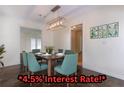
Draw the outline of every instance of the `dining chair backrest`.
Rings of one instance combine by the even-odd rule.
[[[40,51],[40,49],[32,49],[32,53],[39,53]]]
[[[65,50],[65,54],[76,54],[71,50]]]
[[[28,53],[27,57],[28,55],[28,67],[30,71],[35,71],[36,69],[40,69],[40,66],[35,57],[33,53]]]
[[[27,53],[26,52],[22,52],[22,61],[24,66],[27,66],[28,64]]]
[[[77,54],[68,54],[70,55],[65,55],[65,57],[61,66],[62,70],[68,74],[71,74],[77,71]]]
[[[58,53],[63,53],[63,49],[58,49]]]

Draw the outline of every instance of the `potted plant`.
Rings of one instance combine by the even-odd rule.
[[[1,60],[2,58],[3,60],[3,56],[2,56],[4,52],[5,54],[5,47],[3,43],[0,47],[0,64],[3,66],[4,66],[4,64]]]
[[[46,51],[48,54],[52,54],[52,53],[54,49],[52,46],[46,46]]]

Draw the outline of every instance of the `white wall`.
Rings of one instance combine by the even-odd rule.
[[[86,68],[99,72],[110,75],[111,76],[119,78],[124,80],[124,56],[123,58],[124,52],[124,12],[124,6],[88,6],[86,7],[80,8],[80,9],[76,11],[72,14],[68,16],[67,16],[66,20],[70,22],[67,26],[68,29],[67,29],[62,32],[60,30],[60,34],[59,32],[55,32],[53,36],[54,36],[54,45],[58,47],[69,48],[70,46],[70,30],[69,28],[73,25],[79,24],[82,23],[83,25],[83,67]],[[119,22],[119,37],[114,38],[100,39],[90,39],[90,27],[96,26],[104,24],[112,23],[113,22]]]
[[[17,20],[16,19],[8,18],[0,17],[0,21],[1,19],[0,24],[0,44],[5,44],[5,49],[6,51],[3,61],[5,65],[6,66],[16,64],[20,63],[19,62],[19,56],[20,44],[19,40],[20,42],[19,29],[18,24],[19,24]]]
[[[31,48],[31,38],[36,38],[41,39],[41,31],[42,30],[29,28],[21,27],[20,32],[20,42],[21,46],[20,44],[21,48],[20,46],[20,51],[24,51],[31,52],[32,51]]]
[[[36,24],[32,22],[27,22],[24,20],[14,18],[8,17],[6,17],[0,16],[0,45],[3,44],[5,44],[5,47],[6,53],[4,54],[4,58],[1,60],[4,62],[5,66],[15,65],[20,63],[20,27],[22,26],[36,28],[38,29],[39,26],[40,28],[39,24]],[[29,24],[26,23],[31,23]]]
[[[83,20],[84,18],[84,67],[97,71],[103,73],[119,78],[124,79],[124,61],[123,57],[124,53],[124,42],[123,44],[124,38],[124,17],[124,13],[123,11],[124,7],[120,6],[112,7],[107,7],[103,6],[105,7],[100,7],[96,9],[89,11],[88,12],[84,17]],[[113,22],[119,22],[119,37],[115,38],[99,39],[90,39],[89,36],[90,34],[89,29],[90,27],[99,25],[108,23],[112,23]]]
[[[45,47],[48,46],[53,46],[53,32],[52,31],[48,31],[45,24],[43,24],[41,28],[43,29],[41,29],[42,31],[42,37],[41,35],[42,41],[42,50],[45,51]]]
[[[70,44],[71,45],[70,37],[71,38],[69,34],[70,34],[70,32],[68,28],[68,27],[64,29],[59,31],[54,31],[53,34],[54,32],[53,37],[54,37],[53,40],[54,45],[55,49],[65,49],[63,50],[70,49],[71,48]],[[66,39],[66,40],[65,41],[65,39]]]

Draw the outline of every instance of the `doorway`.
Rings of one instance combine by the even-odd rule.
[[[71,50],[72,50],[76,53],[78,54],[78,65],[82,66],[82,60],[83,62],[82,57],[82,40],[83,42],[82,38],[83,40],[82,35],[82,30],[83,32],[82,28],[82,24],[77,24],[79,25],[75,25],[71,27]]]
[[[33,49],[37,49],[41,50],[42,46],[41,48],[41,30],[39,29],[30,28],[24,27],[20,27],[20,51],[22,52],[23,51],[32,52]]]

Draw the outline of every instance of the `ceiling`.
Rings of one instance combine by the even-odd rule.
[[[46,18],[51,18],[56,15],[57,17],[57,15],[61,16],[65,16],[69,14],[71,14],[69,13],[75,10],[75,9],[80,7],[81,6],[73,5],[62,5],[60,9],[56,12],[54,13],[49,11],[54,7],[56,6],[54,5],[0,5],[0,15],[2,16],[6,16],[19,18],[33,21],[37,22],[41,22]],[[41,15],[41,16],[38,15],[42,14]]]

